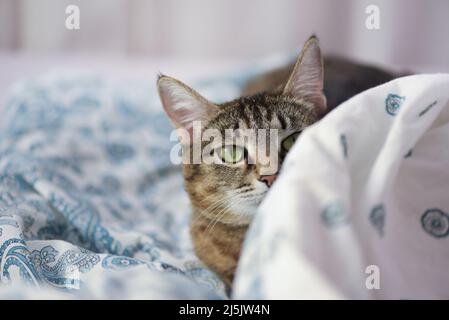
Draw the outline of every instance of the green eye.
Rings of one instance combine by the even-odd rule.
[[[291,149],[300,133],[298,132],[293,134],[292,134],[286,138],[282,141],[282,146],[285,151],[289,151]]]
[[[234,145],[231,145],[227,146],[223,146],[220,150],[220,156],[223,162],[230,163],[237,163],[241,161],[244,155],[244,149],[241,147]]]

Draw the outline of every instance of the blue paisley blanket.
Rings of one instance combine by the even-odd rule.
[[[0,116],[0,298],[88,298],[225,299],[224,286],[215,275],[201,265],[193,252],[188,232],[189,202],[183,190],[180,166],[170,164],[170,151],[175,142],[170,140],[171,126],[162,110],[155,88],[155,78],[146,82],[113,80],[91,75],[69,75],[49,74],[19,83],[11,93],[9,101]],[[447,276],[449,227],[449,180],[447,143],[449,135],[449,75],[421,75],[402,78],[364,92],[344,103],[316,124],[306,129],[287,156],[281,174],[261,206],[245,241],[235,283],[234,298],[449,298],[449,281]],[[224,77],[192,85],[213,101],[218,102],[236,97],[249,72],[244,71],[238,77]]]
[[[0,117],[0,298],[208,298],[217,299],[225,297],[221,281],[212,273],[203,267],[194,254],[188,233],[189,203],[183,189],[181,168],[171,164],[169,157],[171,148],[175,142],[170,142],[171,125],[163,112],[155,89],[155,77],[147,82],[107,80],[94,75],[69,75],[47,74],[16,85]],[[197,83],[196,87],[207,96],[218,101],[237,96],[243,78],[226,78],[225,80]]]

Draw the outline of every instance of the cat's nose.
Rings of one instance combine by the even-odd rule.
[[[260,177],[260,181],[263,182],[269,187],[273,184],[277,177],[277,174],[273,174],[275,175],[265,175]]]

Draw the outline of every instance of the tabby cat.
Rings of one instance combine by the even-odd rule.
[[[226,129],[278,129],[278,149],[269,151],[277,154],[280,168],[286,155],[303,129],[321,119],[330,109],[359,92],[392,79],[393,74],[368,66],[364,66],[333,58],[324,61],[330,67],[323,73],[323,60],[317,38],[313,36],[308,40],[295,64],[270,73],[249,83],[244,90],[244,96],[235,100],[221,104],[214,104],[186,85],[176,79],[161,75],[158,80],[158,90],[165,111],[176,127],[186,129],[192,137],[192,121],[201,121],[202,129],[214,128],[222,132]],[[242,145],[236,144],[219,147],[218,153],[222,160],[222,164],[184,164],[183,169],[186,189],[192,205],[192,214],[190,230],[196,254],[204,264],[220,276],[229,290],[231,288],[242,245],[248,227],[259,205],[276,179],[278,172],[266,173],[265,166],[258,163],[249,164],[248,159],[255,157],[257,147],[253,145]]]

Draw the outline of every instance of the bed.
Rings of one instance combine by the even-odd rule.
[[[1,112],[0,135],[0,298],[117,299],[227,299],[222,282],[195,257],[188,232],[189,203],[183,188],[181,168],[170,163],[170,149],[176,142],[170,140],[171,126],[162,110],[155,88],[155,76],[121,79],[88,72],[49,72],[19,81],[8,94]],[[287,158],[284,170],[258,213],[245,242],[232,298],[249,299],[285,298],[393,298],[448,297],[446,282],[441,280],[442,266],[446,265],[449,203],[439,190],[449,190],[444,162],[449,164],[447,152],[426,155],[427,150],[443,150],[447,131],[448,75],[430,75],[403,78],[365,92],[343,104],[322,121],[306,130]],[[290,60],[292,55],[283,55],[246,66],[215,77],[206,77],[188,83],[213,101],[220,102],[236,97],[247,78]],[[424,197],[437,194],[433,205],[404,216],[411,209],[403,208],[404,196],[388,197],[397,184],[415,185],[422,180],[420,166],[430,155],[439,161],[428,173],[440,177],[437,184],[427,184],[439,192],[423,192]],[[366,266],[378,266],[387,280],[381,290],[368,290],[365,285]],[[401,239],[394,235],[403,218],[412,230]],[[432,267],[424,263],[409,269],[423,255],[435,263]],[[425,284],[408,284],[405,280],[424,275]],[[417,233],[417,250],[404,250]],[[409,120],[412,116],[424,119],[420,126]],[[404,259],[397,262],[394,254],[405,251]],[[429,132],[437,132],[437,139],[425,140]],[[412,175],[397,174],[402,170],[412,170]],[[392,220],[390,212],[399,213]]]

